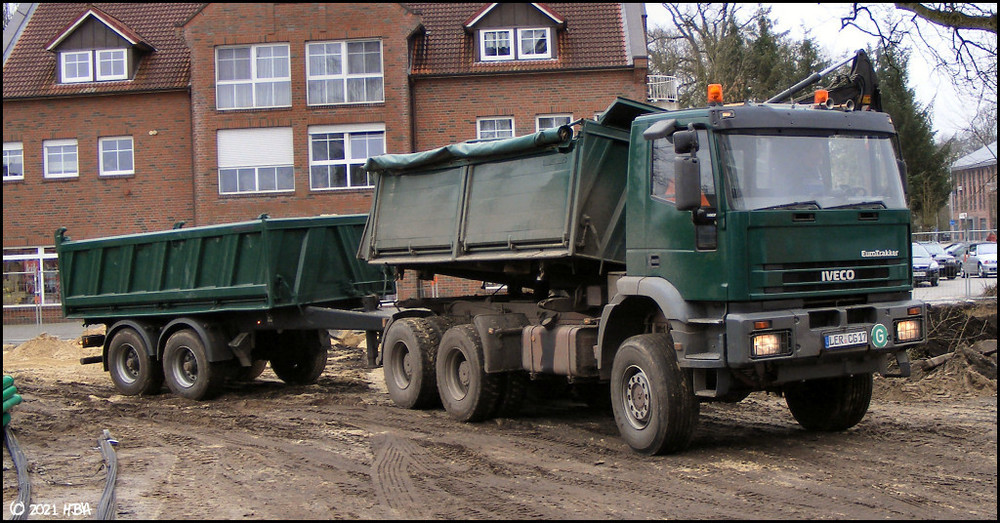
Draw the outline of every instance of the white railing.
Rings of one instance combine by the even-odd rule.
[[[655,102],[661,101],[666,102],[677,102],[677,77],[666,75],[647,75],[648,97],[648,101]]]

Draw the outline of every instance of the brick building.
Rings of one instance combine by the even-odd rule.
[[[951,206],[953,230],[959,233],[954,235],[957,240],[985,240],[991,232],[995,235],[997,230],[997,141],[993,142],[959,159],[951,166],[952,184]]]
[[[597,115],[617,96],[643,101],[646,96],[645,14],[641,4],[459,4],[451,3],[295,4],[273,3],[146,4],[124,3],[68,4],[23,4],[5,32],[3,100],[4,172],[3,183],[4,323],[57,318],[60,314],[53,234],[61,226],[75,239],[161,230],[183,221],[189,226],[249,220],[263,213],[279,217],[368,212],[371,202],[371,181],[360,167],[370,155],[419,151],[459,141],[519,135]]]

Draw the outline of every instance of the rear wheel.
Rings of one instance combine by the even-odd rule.
[[[794,418],[803,428],[813,431],[839,431],[848,429],[861,421],[868,410],[873,388],[873,376],[869,373],[844,377],[810,380],[785,385],[784,392],[786,402]]]
[[[162,369],[153,358],[149,356],[148,348],[139,333],[129,327],[118,331],[114,334],[108,349],[108,368],[109,374],[117,390],[123,395],[147,395],[159,392],[163,385],[164,377]]]
[[[271,357],[271,367],[279,379],[290,385],[308,385],[316,382],[325,369],[328,357],[329,337],[326,330],[292,330],[280,334],[277,345]]]
[[[267,360],[259,359],[253,361],[251,365],[246,367],[238,366],[233,371],[232,379],[243,382],[253,381],[263,373],[267,365]]]
[[[192,400],[210,399],[218,394],[225,379],[225,362],[211,363],[208,359],[208,353],[201,339],[194,331],[186,329],[175,332],[166,341],[163,358],[163,369],[165,381],[172,392],[177,395]]]
[[[436,363],[436,372],[439,394],[445,410],[455,419],[468,422],[481,421],[494,414],[501,391],[503,374],[486,374],[483,364],[484,359],[481,339],[472,325],[461,325],[449,329],[444,335],[440,343]]]
[[[678,452],[686,448],[690,443],[699,413],[699,403],[693,392],[690,374],[683,372],[677,363],[672,337],[666,332],[633,336],[624,341],[615,356],[612,368],[611,399],[615,420],[621,435],[628,445],[637,452],[650,455]]]
[[[396,405],[404,408],[415,409],[431,408],[439,404],[435,366],[438,347],[441,337],[438,326],[425,318],[407,318],[393,323],[386,332],[383,343],[383,370],[385,381],[390,397]]]

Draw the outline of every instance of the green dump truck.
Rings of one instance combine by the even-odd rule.
[[[64,315],[91,325],[105,325],[105,334],[84,337],[85,346],[103,346],[102,356],[86,359],[85,363],[103,363],[118,391],[127,395],[158,393],[164,383],[176,394],[191,399],[207,399],[216,394],[227,379],[252,379],[261,373],[268,361],[279,378],[290,384],[314,383],[325,368],[330,341],[328,329],[366,330],[372,354],[387,317],[378,310],[378,298],[392,291],[392,273],[358,260],[356,254],[366,219],[365,215],[272,219],[264,215],[254,221],[201,227],[181,228],[150,233],[71,241],[62,228],[55,234]]]
[[[359,253],[364,260],[427,278],[444,275],[505,285],[504,294],[415,300],[407,305],[429,311],[425,316],[394,319],[383,332],[381,357],[387,388],[395,404],[414,409],[440,404],[457,420],[474,421],[514,412],[531,377],[562,376],[583,390],[610,391],[611,406],[623,439],[639,454],[673,453],[689,445],[702,401],[738,402],[754,390],[781,393],[798,423],[810,430],[843,430],[860,422],[869,407],[874,374],[908,376],[907,349],[925,340],[925,305],[911,298],[910,215],[905,202],[902,166],[895,155],[895,131],[887,114],[846,103],[749,103],[670,111],[620,99],[597,119],[507,140],[456,144],[430,151],[370,158],[365,168],[376,175],[375,195]]]

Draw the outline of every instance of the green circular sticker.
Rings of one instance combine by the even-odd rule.
[[[875,348],[883,348],[887,345],[889,336],[888,330],[883,324],[877,324],[872,328],[871,335],[872,344],[873,344]]]

